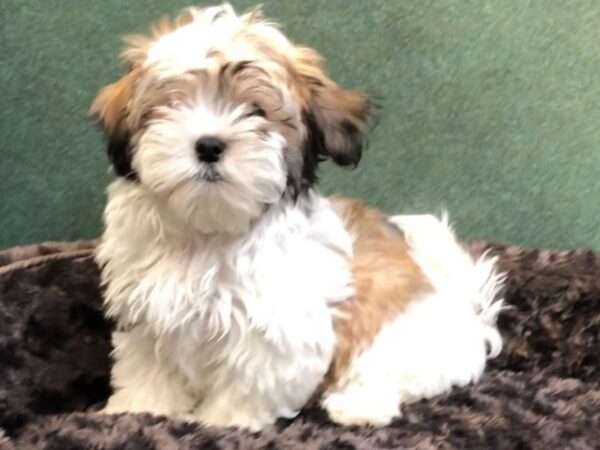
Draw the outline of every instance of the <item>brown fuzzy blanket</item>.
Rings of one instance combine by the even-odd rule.
[[[283,448],[338,449],[435,448],[600,449],[600,255],[584,251],[569,252],[527,251],[520,248],[472,244],[474,254],[488,248],[500,256],[502,269],[509,273],[505,298],[514,307],[502,315],[499,323],[506,343],[502,355],[492,363],[479,384],[455,390],[448,395],[402,407],[404,415],[388,427],[341,427],[330,423],[320,409],[309,408],[293,421],[282,421],[258,434],[234,429],[216,429],[147,414],[111,416],[94,414],[109,394],[110,336],[112,325],[103,318],[97,268],[92,259],[93,241],[70,244],[46,244],[0,252],[0,449],[144,449],[212,449]]]

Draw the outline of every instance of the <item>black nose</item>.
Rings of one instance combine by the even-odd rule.
[[[199,158],[202,162],[211,163],[217,162],[225,149],[227,145],[223,141],[217,138],[213,137],[205,137],[197,140],[195,144],[195,149],[197,154]]]

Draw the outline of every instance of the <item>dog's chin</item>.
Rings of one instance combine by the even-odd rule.
[[[279,202],[282,198],[285,187],[279,176],[270,180],[256,179],[250,184],[244,183],[214,168],[209,168],[198,172],[192,179],[179,183],[177,187],[168,193],[160,193],[158,197],[162,198],[168,215],[178,218],[178,222],[187,230],[203,234],[241,235],[247,232],[271,206]]]

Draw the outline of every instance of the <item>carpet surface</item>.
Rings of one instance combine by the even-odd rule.
[[[325,167],[321,179],[324,192],[358,196],[391,213],[434,212],[447,208],[462,237],[516,243],[531,247],[600,249],[600,150],[600,26],[600,3],[594,0],[393,0],[383,1],[342,0],[263,0],[266,15],[281,23],[290,38],[321,50],[334,77],[346,86],[363,89],[377,97],[383,108],[379,126],[373,132],[361,166],[354,172]],[[97,88],[117,78],[122,69],[117,60],[123,34],[145,31],[156,18],[191,4],[205,5],[219,2],[183,0],[113,0],[91,1],[41,0],[2,0],[0,10],[0,248],[31,242],[96,238],[100,233],[105,187],[109,180],[101,134],[85,116]],[[258,2],[249,0],[234,0],[233,5],[241,11]]]
[[[450,394],[403,407],[403,416],[387,427],[343,427],[330,423],[323,411],[310,407],[294,420],[281,422],[258,433],[229,429],[205,428],[200,425],[146,414],[109,416],[94,414],[110,393],[109,378],[111,324],[103,319],[97,268],[92,259],[93,241],[70,244],[46,244],[0,252],[0,427],[0,449],[90,450],[213,449],[378,449],[401,448],[426,449],[598,449],[600,437],[600,254],[583,251],[571,252],[527,251],[519,247],[492,246],[484,243],[470,244],[474,255],[487,249],[500,256],[500,267],[509,274],[505,296],[512,308],[501,315],[499,324],[506,343],[501,356],[493,361],[482,380],[476,385],[453,390]]]

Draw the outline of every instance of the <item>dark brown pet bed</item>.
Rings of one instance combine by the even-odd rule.
[[[330,423],[320,409],[308,408],[297,420],[282,422],[257,434],[233,429],[216,429],[147,414],[108,417],[93,413],[109,395],[110,334],[112,325],[103,318],[97,268],[92,259],[93,241],[68,244],[44,244],[0,252],[0,449],[188,449],[307,448],[314,449],[455,448],[583,449],[600,448],[600,254],[582,251],[570,252],[527,251],[517,247],[502,247],[472,244],[474,254],[488,247],[501,257],[501,266],[509,275],[505,297],[514,308],[501,315],[500,325],[506,343],[502,355],[492,363],[479,384],[454,390],[451,394],[403,407],[404,415],[388,427],[341,427]]]

